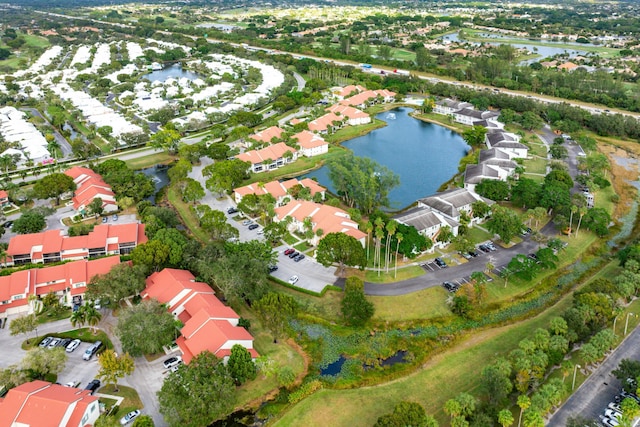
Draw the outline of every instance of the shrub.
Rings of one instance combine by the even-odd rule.
[[[321,381],[316,379],[305,383],[297,390],[289,395],[289,403],[294,404],[300,401],[314,393],[316,391],[322,388],[322,384]]]

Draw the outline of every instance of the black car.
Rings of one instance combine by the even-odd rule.
[[[278,266],[276,265],[270,265],[268,268],[268,272],[271,273],[277,270],[278,270]]]
[[[238,212],[238,210],[237,209],[233,207],[229,207],[227,210],[228,215],[229,214],[233,214]]]
[[[90,390],[90,393],[93,395],[95,392],[100,386],[101,385],[100,380],[96,379],[93,379],[85,388],[85,390]]]
[[[445,261],[440,258],[435,258],[434,262],[440,267],[443,268],[447,267],[447,265]]]
[[[471,250],[473,251],[469,251],[468,253],[471,257],[475,257],[474,258],[479,256],[478,252]]]
[[[66,339],[62,339],[57,345],[57,347],[62,347],[66,348],[72,340],[69,338],[64,338]]]
[[[450,292],[454,292],[458,290],[459,286],[456,284],[446,281],[444,283],[443,281],[443,286],[446,290]]]
[[[483,244],[478,246],[478,249],[485,253],[487,253],[491,251],[488,246],[487,246]]]
[[[300,254],[293,259],[295,260],[293,261],[298,262],[305,258],[305,255],[304,254]]]
[[[4,228],[8,228],[12,227],[13,223],[13,221],[6,221],[3,225]]]
[[[290,256],[288,257],[292,259],[298,256],[299,254],[300,256],[300,253],[296,251],[293,252],[287,256]]]
[[[521,233],[523,237],[524,236],[529,236],[527,235],[531,234],[532,230],[530,227],[527,227],[523,229]]]
[[[259,225],[257,224],[252,224],[248,226],[249,231],[250,230],[253,230],[259,227]]]
[[[530,259],[537,260],[538,260],[538,256],[534,253],[531,253],[527,255]]]

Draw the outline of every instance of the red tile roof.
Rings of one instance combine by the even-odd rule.
[[[353,119],[368,118],[369,116],[368,114],[351,106],[338,104],[331,105],[327,110],[333,112],[331,113],[339,114],[349,119]]]
[[[100,175],[88,168],[76,166],[64,172],[68,176],[72,177],[77,186],[73,199],[74,210],[78,210],[82,208],[86,208],[92,201],[95,197],[100,197],[103,203],[103,207],[116,204],[115,195],[110,186],[106,184]]]
[[[249,136],[249,138],[256,140],[261,142],[270,143],[274,137],[279,139],[284,131],[284,130],[276,126],[273,126],[256,133]]]
[[[334,122],[342,123],[343,118],[331,112],[330,112],[308,123],[308,129],[311,131],[321,132],[326,131],[330,127],[334,126]]]
[[[91,396],[89,391],[50,383],[43,381],[33,381],[21,385],[10,390],[5,398],[0,404],[0,427],[11,427],[17,425],[44,427],[72,426],[79,425],[87,406],[97,401],[99,397]],[[65,417],[69,417],[65,424]]]
[[[248,162],[252,164],[259,164],[268,159],[274,161],[283,156],[285,152],[289,151],[294,154],[298,151],[293,148],[288,146],[283,141],[258,150],[252,150],[235,156],[240,160]]]
[[[254,194],[258,195],[270,194],[275,198],[285,197],[288,193],[288,190],[295,185],[299,184],[310,189],[312,196],[319,192],[324,192],[326,189],[310,178],[305,178],[299,181],[296,177],[285,181],[273,181],[260,185],[256,183],[234,189],[234,192],[243,197],[249,194]]]
[[[305,130],[298,133],[292,136],[292,138],[297,139],[298,143],[302,149],[309,149],[322,146],[324,145],[328,145],[328,142],[324,140],[321,136]]]
[[[313,225],[313,231],[323,229],[324,235],[335,232],[341,232],[349,234],[359,240],[367,236],[366,234],[358,229],[358,224],[349,217],[348,213],[338,208],[313,202],[301,200],[296,200],[274,210],[279,220],[283,220],[287,216],[291,216],[299,222],[304,222],[305,218],[310,217]]]
[[[340,102],[340,104],[345,105],[350,105],[355,106],[364,104],[370,100],[380,96],[384,98],[394,97],[397,93],[383,89],[381,90],[369,90],[358,94],[351,97]]]
[[[223,346],[230,341],[248,341],[252,344],[253,338],[244,328],[233,326],[240,317],[233,309],[225,305],[215,297],[213,290],[205,283],[195,281],[195,277],[187,270],[165,269],[150,276],[146,280],[147,286],[141,294],[145,299],[154,298],[164,304],[171,304],[170,311],[182,321],[184,325],[181,331],[182,336],[176,341],[182,352],[184,362],[189,363],[192,358],[204,350],[208,350],[215,354]]]

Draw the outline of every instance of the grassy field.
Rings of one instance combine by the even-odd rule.
[[[124,397],[124,399],[119,407],[117,412],[112,416],[116,419],[119,419],[129,412],[136,409],[142,409],[143,405],[136,390],[126,386],[118,385],[118,391],[116,392],[113,385],[108,385],[101,388],[98,393],[102,393],[117,396]]]
[[[376,129],[387,126],[385,122],[377,119],[374,119],[370,124],[355,126],[347,126],[339,130],[333,134],[325,136],[325,140],[333,144],[338,144],[345,141],[350,140],[357,137],[362,136]]]
[[[540,143],[541,144],[535,143],[530,143],[528,144],[529,148],[529,155],[531,156],[546,157],[547,155],[547,150],[545,145]]]
[[[160,164],[169,164],[176,158],[168,153],[163,152],[161,153],[157,153],[150,155],[133,159],[130,159],[125,161],[129,168],[136,170],[144,169]]]
[[[546,174],[547,159],[534,157],[535,158],[524,160],[523,164],[527,174]]]
[[[468,237],[470,241],[477,244],[483,242],[492,238],[493,236],[488,232],[478,227],[471,227],[467,232],[466,236]]]
[[[367,297],[375,306],[375,314],[373,318],[374,321],[395,322],[402,322],[420,320],[449,315],[452,314],[445,302],[449,294],[441,287],[435,287],[409,294],[397,296],[373,297]]]
[[[367,270],[365,274],[365,279],[367,282],[380,283],[391,283],[408,279],[421,276],[425,274],[425,271],[419,266],[410,266],[398,269],[395,275],[392,262],[389,269],[389,274],[383,271],[378,274],[379,271]]]

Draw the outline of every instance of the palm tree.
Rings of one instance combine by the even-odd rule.
[[[391,237],[394,235],[398,225],[396,221],[391,220],[386,224],[387,236],[386,249],[385,258],[386,272],[388,273],[389,269],[389,265],[391,258],[391,250],[390,246],[391,242]]]
[[[518,423],[518,427],[522,426],[521,425],[523,411],[530,407],[531,403],[531,402],[528,396],[523,394],[523,395],[518,396],[517,400],[517,404],[520,408],[520,411]]]
[[[58,150],[60,149],[60,144],[56,141],[58,140],[54,139],[47,143],[47,149],[55,160],[57,157]]]
[[[578,210],[578,206],[574,205],[572,205],[570,209],[570,216],[569,231],[569,235],[571,234],[572,228],[572,223],[574,212],[575,214]]]
[[[373,225],[370,221],[366,221],[363,227],[363,232],[364,230],[367,234],[367,253],[366,251],[367,262],[369,259],[369,255],[370,243],[371,233],[373,230]]]
[[[581,223],[581,221],[584,215],[587,211],[586,208],[582,207],[579,207],[578,209],[579,221],[577,226],[575,235],[574,237],[578,238],[578,234]]]
[[[376,254],[375,258],[377,258],[378,264],[378,276],[380,275],[381,265],[381,241],[384,236],[384,231],[382,226],[378,226],[378,224],[376,224],[376,228],[375,232],[376,238]],[[375,266],[375,260],[374,262],[374,268]],[[382,220],[379,221],[382,222]]]
[[[102,317],[100,312],[95,309],[93,305],[85,305],[85,318],[89,326],[91,326],[95,335],[96,329],[95,327],[100,321]]]
[[[78,327],[82,327],[86,322],[86,318],[85,313],[84,306],[82,306],[72,313],[70,320],[71,324],[74,328]]]
[[[403,239],[403,237],[402,233],[398,232],[395,236],[397,241],[396,253],[395,260],[395,267],[394,278],[398,277],[397,276],[397,261],[398,257],[399,247],[400,244]]]

